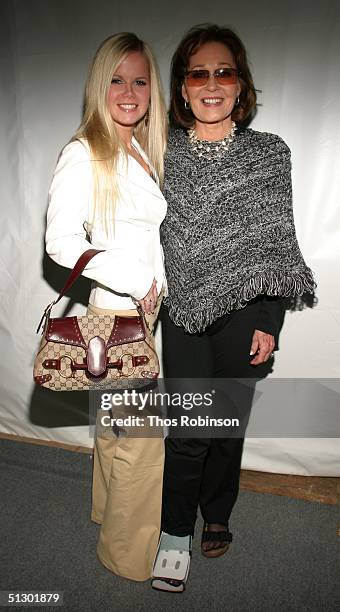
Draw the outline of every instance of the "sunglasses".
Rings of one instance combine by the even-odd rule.
[[[206,69],[199,69],[187,71],[185,75],[186,85],[193,87],[198,87],[206,85],[208,83],[210,76],[213,76],[216,81],[219,85],[228,85],[237,83],[237,78],[240,74],[239,70],[234,68],[222,68],[215,70],[212,74]]]

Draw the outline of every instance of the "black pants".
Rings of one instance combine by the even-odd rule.
[[[190,438],[172,437],[171,430],[165,441],[165,463],[163,489],[162,531],[179,536],[193,534],[199,505],[204,521],[210,523],[220,523],[226,525],[237,498],[239,487],[239,478],[243,444],[243,438]],[[249,356],[252,337],[255,330],[261,304],[259,300],[248,304],[244,309],[236,311],[217,320],[203,334],[189,334],[170,320],[166,308],[162,308],[163,359],[166,378],[241,378],[254,379],[254,383],[248,387],[249,391],[244,399],[250,410],[257,378],[265,376],[269,365],[251,366]]]

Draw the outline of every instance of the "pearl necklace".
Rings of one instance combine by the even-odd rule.
[[[227,152],[235,136],[235,133],[237,129],[235,122],[232,122],[231,132],[221,140],[217,141],[212,141],[200,140],[197,136],[195,129],[188,130],[189,141],[193,149],[198,155],[198,157],[204,157],[208,159],[217,158],[221,157],[223,153]]]

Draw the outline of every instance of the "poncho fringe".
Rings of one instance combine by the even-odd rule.
[[[226,314],[245,307],[247,303],[262,294],[270,296],[279,296],[283,297],[296,296],[301,296],[305,293],[313,293],[316,287],[313,275],[310,269],[307,268],[305,272],[299,272],[289,275],[284,273],[270,272],[265,272],[252,278],[234,293],[229,295],[219,296],[209,307],[198,310],[193,308],[183,310],[183,306],[180,301],[173,297],[170,303],[166,297],[164,301],[169,311],[169,315],[171,319],[176,325],[184,327],[190,333],[198,333],[204,330],[216,320]]]

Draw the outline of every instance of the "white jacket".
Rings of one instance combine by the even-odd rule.
[[[73,141],[65,147],[58,161],[50,189],[47,217],[46,250],[50,257],[60,265],[71,268],[82,253],[92,247],[105,250],[90,261],[83,274],[94,280],[89,300],[90,304],[101,308],[116,309],[131,309],[136,307],[129,296],[139,299],[143,298],[150,289],[153,279],[156,277],[158,292],[165,283],[162,247],[160,243],[159,228],[166,214],[166,202],[157,184],[133,157],[129,155],[127,161],[121,153],[117,165],[120,197],[116,205],[114,228],[107,236],[99,220],[95,221],[90,234],[91,245],[86,239],[86,226],[92,219],[92,191],[93,181],[89,150],[85,141]],[[146,162],[150,165],[149,160],[134,137],[132,143]]]

